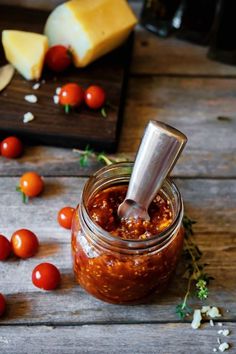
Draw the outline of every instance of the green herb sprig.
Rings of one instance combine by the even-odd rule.
[[[98,153],[91,149],[89,145],[87,145],[85,149],[86,150],[74,149],[73,148],[73,152],[79,154],[79,162],[81,167],[86,167],[88,166],[90,161],[96,161],[101,163],[105,165],[110,165],[114,163],[120,162],[124,162],[128,161],[128,158],[122,156],[114,158],[113,156],[107,155],[103,152]]]
[[[205,269],[208,264],[201,263],[202,253],[199,248],[195,243],[192,236],[194,235],[193,226],[196,222],[190,219],[185,215],[183,219],[183,225],[185,232],[184,246],[183,255],[185,270],[184,271],[183,278],[187,278],[188,280],[187,286],[184,298],[182,302],[176,306],[176,312],[182,320],[194,310],[188,304],[188,300],[191,295],[197,296],[196,297],[201,300],[205,300],[208,296],[209,292],[208,286],[211,279],[214,279],[206,273]]]

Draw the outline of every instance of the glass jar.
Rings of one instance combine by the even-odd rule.
[[[171,202],[173,213],[173,220],[170,226],[158,235],[145,240],[122,239],[111,235],[92,220],[87,209],[89,200],[102,190],[117,185],[128,184],[131,174],[133,164],[128,162],[110,165],[103,168],[93,175],[84,186],[81,203],[77,208],[72,225],[72,251],[74,271],[77,282],[89,293],[97,298],[111,303],[124,304],[146,302],[151,295],[163,291],[175,269],[182,250],[183,240],[182,220],[183,216],[183,203],[180,193],[172,180],[166,179],[159,193]]]
[[[161,37],[166,37],[171,34],[174,29],[178,29],[181,23],[182,10],[181,1],[183,0],[145,0],[141,14],[140,22],[146,29],[156,34]]]

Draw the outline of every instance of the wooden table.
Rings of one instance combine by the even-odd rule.
[[[175,307],[184,295],[185,281],[177,276],[167,292],[155,301],[146,305],[134,306],[115,306],[98,301],[86,293],[74,282],[71,264],[70,243],[70,233],[60,228],[56,220],[57,210],[66,205],[76,205],[79,201],[81,190],[88,176],[100,166],[93,162],[86,168],[80,168],[77,155],[70,150],[37,146],[27,148],[23,157],[17,160],[6,160],[2,158],[0,164],[0,232],[10,237],[13,231],[22,227],[31,229],[40,237],[41,247],[37,256],[28,260],[11,259],[0,264],[0,291],[6,295],[8,306],[6,316],[0,320],[0,354],[37,353],[43,354],[102,353],[210,353],[217,347],[218,326],[211,327],[207,321],[199,330],[192,330],[189,320],[179,321],[175,313]],[[223,316],[219,321],[232,332],[226,339],[231,345],[231,353],[236,353],[236,159],[236,68],[210,61],[206,57],[207,49],[173,39],[161,40],[138,27],[137,29],[122,131],[120,139],[119,152],[132,158],[137,147],[145,125],[149,119],[157,119],[173,125],[183,131],[189,138],[188,146],[173,173],[176,182],[183,194],[187,214],[198,222],[195,227],[196,241],[204,255],[204,261],[209,264],[208,271],[215,279],[210,287],[210,295],[206,303],[220,307]],[[60,290],[46,293],[35,288],[31,282],[31,273],[34,266],[43,261],[49,261],[58,266],[62,273],[62,284]],[[20,175],[26,170],[35,170],[45,176],[46,188],[43,196],[23,206],[20,196],[14,191]],[[133,2],[136,12],[140,9],[139,3]],[[201,304],[194,302],[196,308]]]

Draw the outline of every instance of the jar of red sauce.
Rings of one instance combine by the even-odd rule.
[[[83,190],[81,202],[76,211],[72,227],[72,251],[74,271],[77,282],[89,293],[97,298],[107,302],[119,304],[140,303],[145,302],[153,295],[162,292],[166,287],[175,269],[181,254],[183,243],[183,231],[182,227],[183,209],[183,202],[179,191],[174,183],[170,179],[166,179],[156,200],[150,205],[149,212],[151,219],[149,223],[142,220],[132,220],[123,224],[116,217],[116,209],[125,196],[132,170],[133,163],[118,163],[103,168],[90,177]]]

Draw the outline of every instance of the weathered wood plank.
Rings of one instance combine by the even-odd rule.
[[[104,323],[118,322],[122,323],[176,321],[175,307],[183,297],[186,284],[177,274],[166,294],[147,305],[133,306],[115,306],[95,300],[74,283],[71,264],[70,245],[70,232],[62,229],[57,225],[56,216],[59,209],[65,205],[76,205],[85,179],[77,178],[46,178],[46,191],[43,196],[34,200],[27,205],[23,205],[20,198],[15,191],[18,178],[1,178],[0,196],[1,200],[0,210],[1,232],[9,237],[16,229],[24,227],[31,229],[39,236],[41,243],[40,251],[34,258],[24,261],[14,259],[0,263],[0,292],[6,293],[8,304],[8,314],[0,321],[4,324],[25,323]],[[176,180],[184,196],[187,213],[193,218],[198,221],[195,228],[197,242],[204,254],[203,262],[209,263],[208,271],[215,279],[210,287],[211,293],[207,303],[221,307],[225,319],[236,320],[236,280],[235,276],[236,262],[236,221],[235,217],[236,207],[236,180]],[[44,261],[50,261],[59,267],[63,275],[62,288],[52,293],[46,293],[34,287],[31,282],[31,273],[35,265]],[[201,306],[196,302],[194,306]]]
[[[81,167],[79,161],[79,157],[80,155],[72,151],[72,149],[66,148],[61,148],[45,146],[27,146],[22,157],[18,159],[12,160],[14,159],[8,160],[10,159],[1,158],[0,169],[0,176],[20,176],[24,172],[31,170],[35,170],[42,175],[47,176],[87,176],[94,172],[103,166],[101,163],[99,163],[92,159],[89,162],[88,167]]]
[[[118,153],[133,158],[145,126],[149,119],[157,119],[170,124],[182,130],[187,135],[189,140],[186,148],[174,171],[174,176],[197,177],[236,177],[236,103],[235,99],[236,91],[236,80],[214,79],[151,78],[131,78],[129,86],[127,102]],[[46,175],[62,175],[66,176],[89,175],[102,165],[93,163],[87,168],[80,168],[78,155],[70,150],[36,146],[28,148],[23,157],[17,160],[11,160],[1,159],[0,168],[0,175],[4,176],[11,175],[19,175],[24,171],[31,169],[37,169],[39,173]],[[217,119],[222,116],[230,119]]]
[[[139,143],[145,125],[149,119],[156,119],[170,124],[183,131],[187,136],[189,140],[182,157],[175,170],[176,175],[183,176],[236,176],[236,138],[236,115],[235,117],[236,104],[234,99],[236,91],[236,82],[232,80],[163,78],[152,78],[132,79],[129,86],[128,97],[119,148],[119,151],[126,152],[135,151]],[[225,119],[218,119],[218,117],[229,117]]]
[[[232,348],[231,352],[234,353],[236,342],[236,323],[226,323],[224,327],[230,329],[232,334],[228,338],[217,335],[218,326],[212,327],[207,324],[203,325],[201,330],[193,330],[189,325],[181,324],[112,325],[101,326],[97,325],[85,325],[77,327],[51,327],[45,326],[27,327],[0,327],[0,336],[1,354],[14,354],[20,351],[21,354],[37,353],[46,354],[50,353],[61,354],[94,353],[143,353],[168,354],[177,353],[181,354],[196,353],[208,354],[213,352],[213,348],[218,348],[217,338],[220,337],[221,342],[228,342]]]
[[[138,27],[136,31],[136,38],[134,47],[133,60],[131,71],[134,75],[138,74],[175,75],[186,76],[190,75],[197,76],[216,76],[220,77],[229,76],[236,76],[236,67],[231,65],[227,65],[219,62],[213,61],[207,58],[207,54],[208,48],[187,42],[173,37],[166,39],[160,38],[140,27]]]

